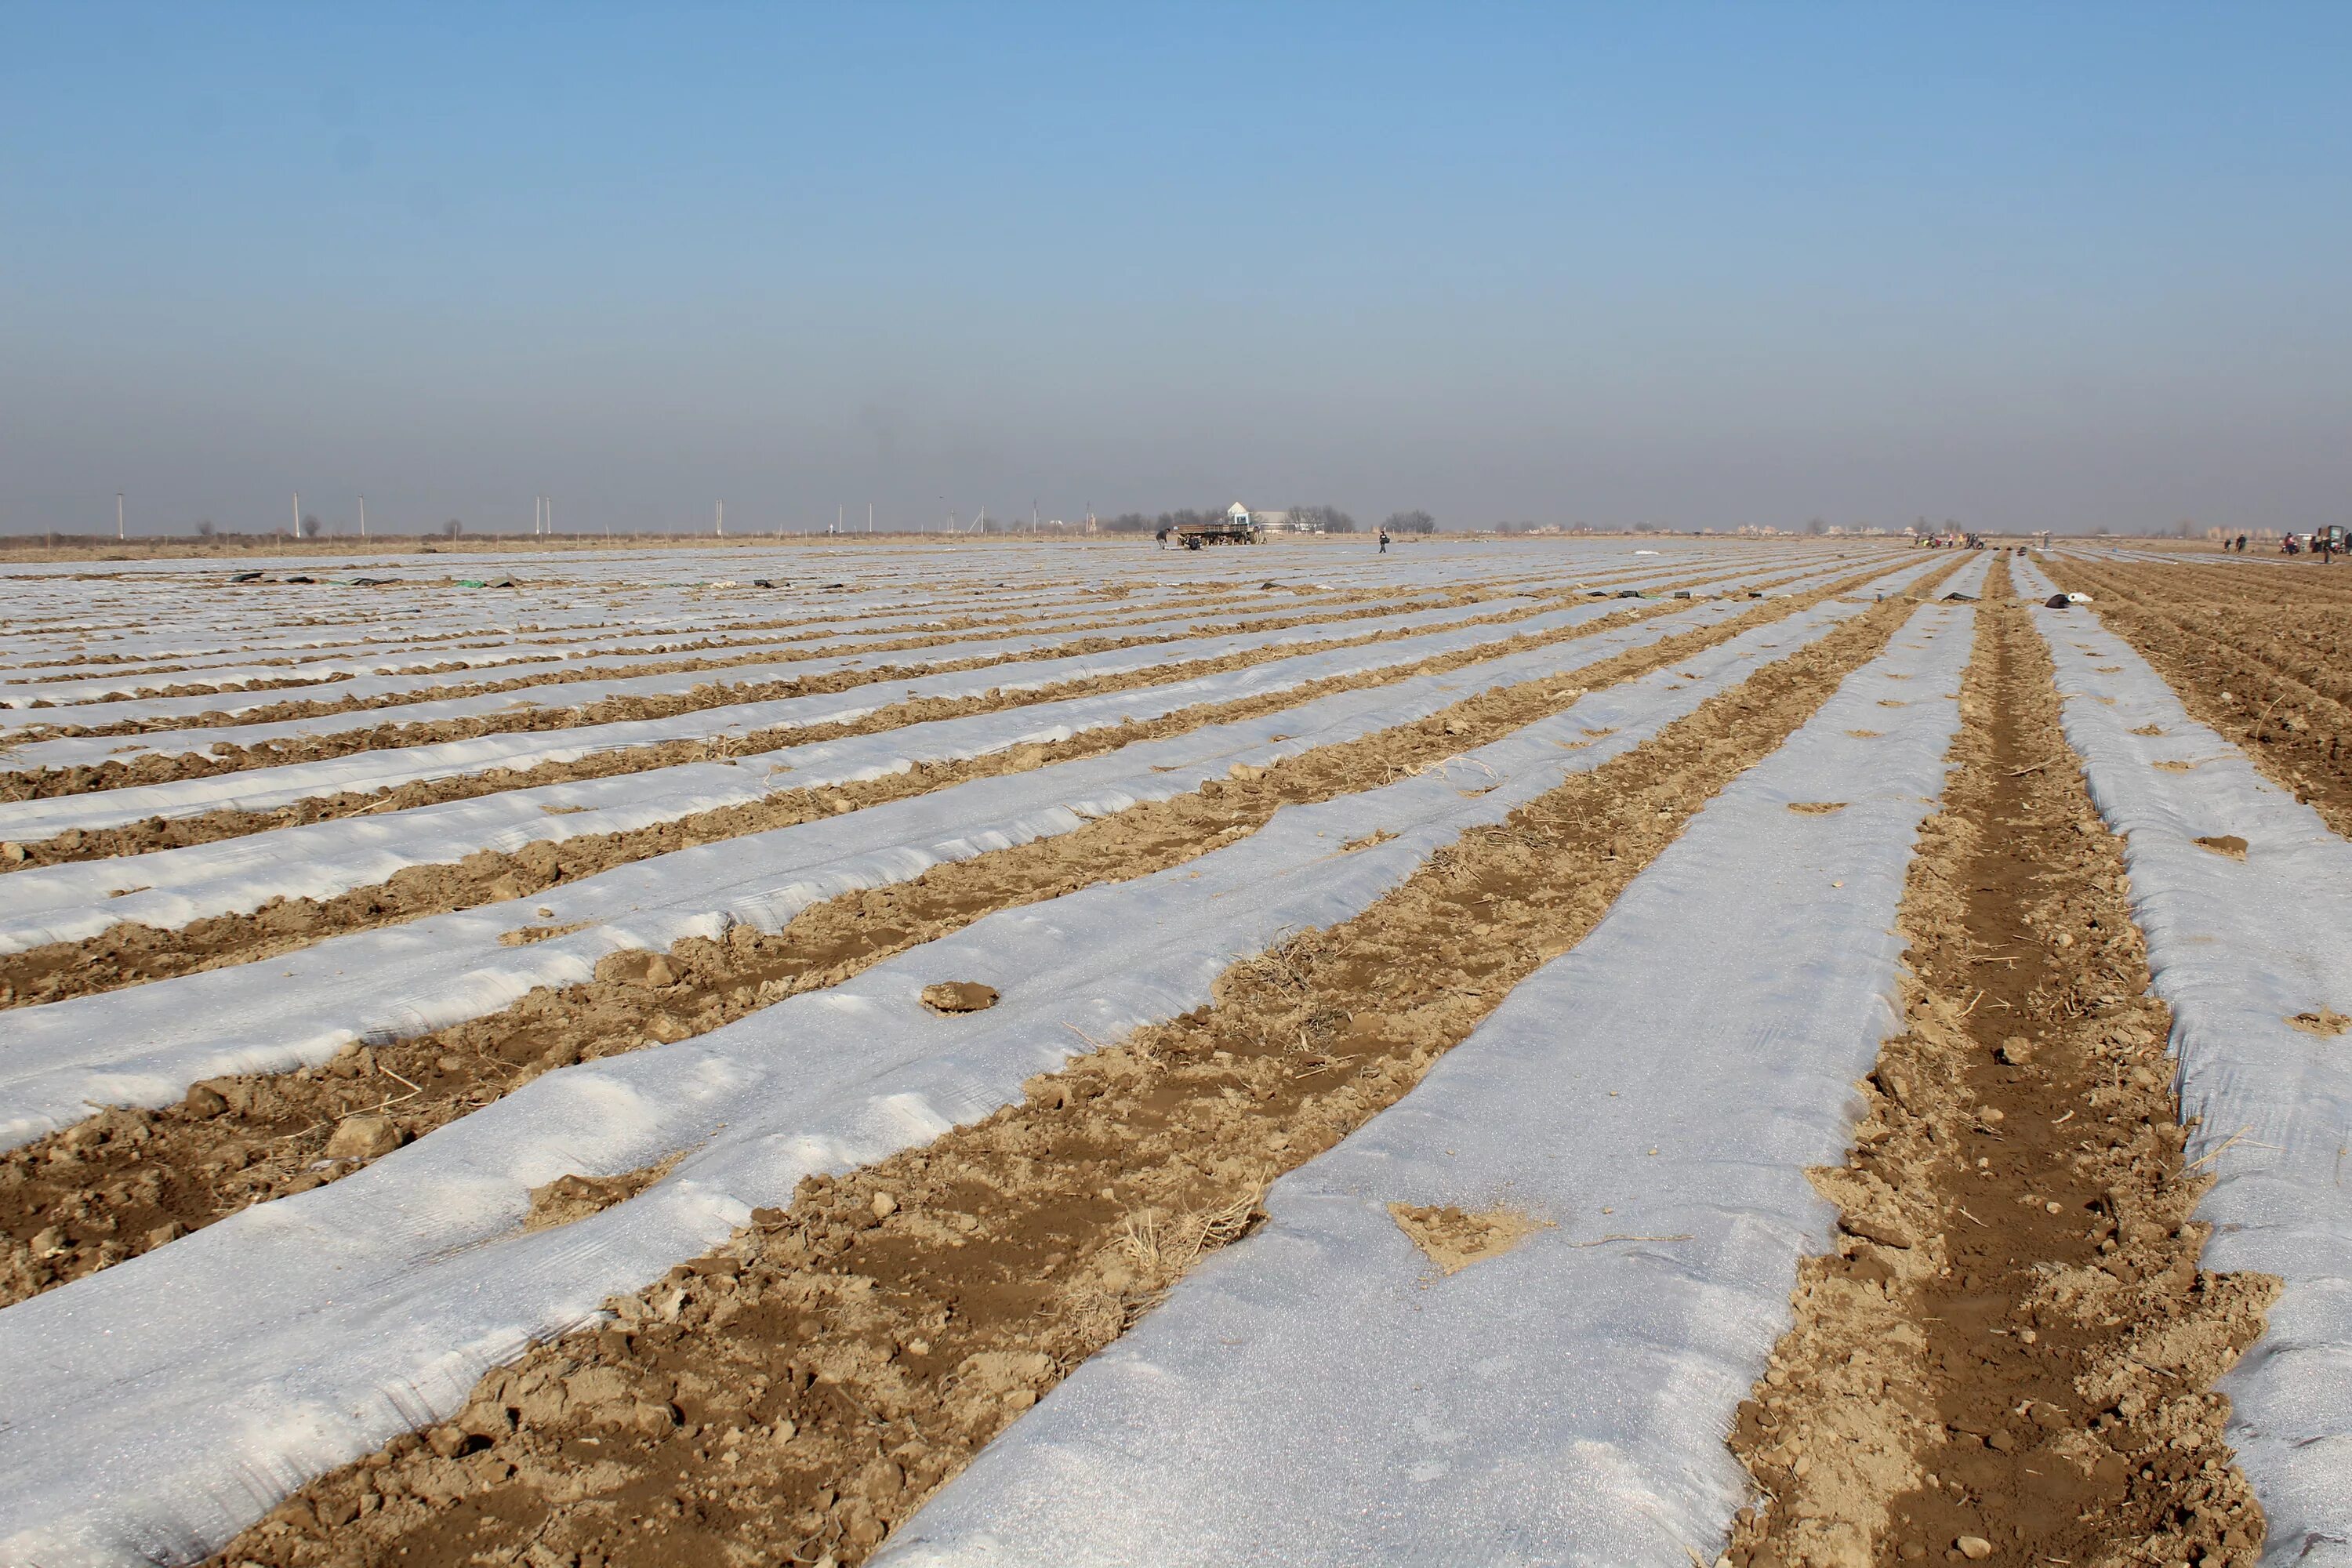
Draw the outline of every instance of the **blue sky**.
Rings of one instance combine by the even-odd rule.
[[[1510,520],[1710,526],[1955,517],[1997,528],[2309,523],[2352,513],[2352,342],[2343,289],[2352,258],[2352,7],[2106,5],[996,6],[0,7],[0,531],[104,529],[122,489],[136,527],[274,526],[299,488],[307,509],[346,525],[362,492],[378,525],[529,529],[534,494],[552,493],[566,527],[701,527],[722,497],[734,527],[809,526],[872,502],[886,523],[998,515],[1330,500],[1368,518],[1422,506],[1454,527]]]

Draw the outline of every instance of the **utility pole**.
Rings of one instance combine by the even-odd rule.
[[[718,537],[724,537],[724,502],[721,500],[717,503],[716,519],[716,533]]]
[[[845,532],[845,507],[837,503],[836,527],[835,532],[838,535]]]
[[[367,536],[367,526],[363,493],[359,498],[359,512],[360,536],[364,540]]]
[[[118,490],[118,542],[125,538],[123,493]]]
[[[874,530],[874,509],[873,504],[869,500],[866,531],[869,535]]]
[[[299,538],[300,531],[300,513],[299,491],[294,491],[292,511],[294,525],[294,536]]]

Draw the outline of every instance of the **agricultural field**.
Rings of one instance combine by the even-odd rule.
[[[2089,545],[1952,552],[1878,541],[1575,540],[1156,551],[1147,544],[977,542],[6,566],[0,586],[0,1564],[447,1565],[1687,1563],[2352,1564],[2352,569]]]

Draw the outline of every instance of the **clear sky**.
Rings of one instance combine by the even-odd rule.
[[[1957,518],[1994,528],[2304,523],[2352,519],[2352,5],[103,5],[0,6],[0,531],[110,529],[119,489],[136,530],[274,526],[289,499],[347,529],[364,492],[373,525],[525,529],[542,492],[565,527],[703,526],[722,497],[732,532],[877,514],[887,524],[972,516],[1330,500],[1367,519],[1421,506],[1452,527],[1514,521],[1693,526]]]

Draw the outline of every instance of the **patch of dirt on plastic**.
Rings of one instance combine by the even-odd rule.
[[[2234,835],[2201,836],[2193,840],[2200,846],[2214,853],[2233,860],[2243,861],[2250,847],[2248,841],[2242,837]]]
[[[1900,920],[1910,944],[1903,1034],[1886,1042],[1863,1092],[1867,1110],[1845,1165],[1811,1173],[1843,1214],[1836,1250],[1801,1266],[1793,1325],[1738,1416],[1732,1444],[1764,1495],[1740,1512],[1727,1560],[1738,1568],[1958,1562],[2252,1565],[2261,1554],[2263,1519],[2223,1436],[2229,1405],[2210,1386],[2262,1330],[2274,1279],[2199,1270],[2207,1227],[2190,1217],[2207,1181],[2186,1170],[2165,1047],[2170,1018],[2150,986],[2117,841],[2101,825],[2062,732],[2049,655],[2012,600],[1987,593],[1945,807],[1924,826]]]
[[[920,995],[921,1004],[933,1012],[950,1016],[974,1013],[993,1007],[1000,995],[993,987],[977,982],[940,982],[923,987]]]
[[[1792,812],[1803,815],[1830,815],[1844,809],[1848,802],[1791,802],[1787,808]]]
[[[627,1200],[666,1175],[677,1163],[677,1156],[656,1164],[611,1176],[594,1177],[575,1173],[562,1176],[530,1191],[530,1208],[524,1227],[527,1232],[571,1225]]]
[[[501,933],[498,939],[501,945],[514,946],[531,945],[586,929],[596,922],[579,921],[558,925],[530,925]]]
[[[2315,1012],[2297,1013],[2286,1021],[2299,1030],[2322,1037],[2340,1037],[2352,1027],[2352,1018],[2324,1006]]]
[[[389,1115],[410,1139],[489,1103],[549,1069],[703,1034],[791,994],[835,984],[895,953],[950,933],[992,911],[1168,868],[1248,835],[1283,805],[1323,800],[1391,781],[1408,766],[1487,742],[1573,704],[1582,691],[1635,678],[1810,603],[1815,595],[1790,595],[1715,626],[1683,633],[1578,671],[1577,686],[1542,679],[1475,696],[1419,721],[1279,762],[1249,781],[1209,780],[1195,793],[1142,805],[1055,837],[932,868],[912,881],[842,896],[805,909],[774,935],[740,924],[721,942],[694,938],[662,954],[608,954],[591,984],[533,992],[500,1013],[409,1039],[347,1049],[327,1067],[212,1081],[203,1088],[226,1097],[224,1110],[200,1100],[161,1110],[112,1110],[0,1156],[0,1306],[81,1277],[257,1203],[307,1190],[358,1167],[318,1163],[336,1121],[363,1108]],[[31,1245],[54,1228],[56,1247]]]
[[[1454,1205],[1420,1207],[1394,1201],[1387,1205],[1387,1211],[1401,1231],[1448,1278],[1475,1263],[1506,1254],[1547,1223],[1506,1206],[1471,1213]]]
[[[1914,604],[1893,600],[1722,695],[1644,744],[1442,850],[1367,912],[1328,931],[1307,932],[1225,973],[1210,1006],[1105,1046],[1074,1038],[1071,1066],[1032,1081],[1024,1102],[854,1173],[805,1179],[788,1211],[761,1210],[730,1243],[637,1296],[611,1301],[611,1322],[541,1345],[484,1378],[458,1417],[304,1487],[222,1554],[275,1568],[396,1560],[416,1568],[518,1559],[559,1563],[859,1562],[993,1435],[1148,1310],[1194,1257],[1248,1230],[1269,1177],[1317,1155],[1404,1093],[1524,976],[1576,943],[1714,793],[1771,750],[1885,642]],[[1432,942],[1431,931],[1476,932],[1476,941]]]

